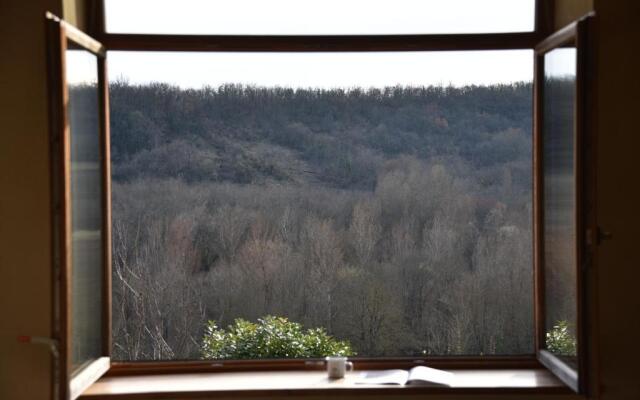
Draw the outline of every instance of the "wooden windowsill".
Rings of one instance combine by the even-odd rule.
[[[312,396],[387,395],[448,394],[483,394],[487,395],[506,394],[521,394],[529,396],[535,394],[570,394],[569,389],[549,372],[543,369],[527,369],[479,370],[449,370],[456,375],[457,386],[449,388],[381,385],[363,385],[354,383],[359,371],[349,373],[343,380],[329,380],[325,371],[227,372],[123,376],[103,377],[86,390],[81,399],[88,400],[111,399],[200,399],[225,397],[290,396]]]

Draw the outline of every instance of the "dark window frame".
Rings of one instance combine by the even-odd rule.
[[[330,52],[401,51],[459,51],[524,49],[538,51],[549,40],[543,40],[552,32],[553,20],[553,2],[536,0],[534,31],[511,33],[395,35],[288,36],[262,35],[258,36],[202,35],[179,35],[108,33],[105,29],[104,0],[96,0],[87,3],[85,20],[88,33],[99,40],[108,50],[133,51],[272,52]],[[547,368],[558,374],[552,363],[546,362],[540,354],[544,334],[541,323],[544,311],[539,292],[540,269],[537,243],[539,233],[538,214],[534,214],[534,267],[536,294],[534,301],[536,350],[534,354],[523,356],[504,356],[400,358],[355,358],[356,369],[408,368],[426,363],[437,368],[466,369],[526,369]],[[315,359],[305,360],[172,361],[136,362],[113,362],[107,376],[121,376],[174,373],[282,370],[317,370],[323,368],[323,361]],[[539,200],[539,164],[535,150],[540,144],[536,130],[539,124],[534,110],[534,204]],[[539,77],[538,61],[535,57],[534,88]],[[584,393],[584,378],[578,386],[568,385]],[[586,365],[586,352],[581,350],[580,363]],[[534,94],[534,108],[541,97]],[[567,29],[551,36],[566,35]],[[574,26],[567,30],[572,32],[578,28]],[[587,342],[580,340],[581,346]],[[103,77],[107,77],[105,68]]]

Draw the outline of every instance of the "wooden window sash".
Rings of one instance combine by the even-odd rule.
[[[595,226],[595,183],[594,124],[590,119],[594,95],[592,82],[593,64],[590,52],[590,45],[594,15],[590,14],[558,31],[541,41],[535,48],[534,75],[534,230],[534,250],[536,353],[539,362],[577,393],[584,394],[593,392],[594,388],[589,387],[590,376],[594,376],[593,358],[595,353],[594,345],[588,332],[594,328],[593,302],[589,289],[593,285],[595,271],[593,264],[596,240],[594,236],[597,230]],[[543,109],[544,56],[551,51],[569,45],[576,48],[576,81],[573,138],[575,149],[573,164],[575,175],[575,211],[576,284],[577,351],[578,365],[577,370],[572,369],[558,357],[545,349],[545,320],[546,312],[545,297],[544,242],[543,231],[544,217],[543,194],[544,165],[543,160]]]
[[[58,355],[54,363],[53,393],[58,400],[75,399],[92,383],[110,369],[111,345],[111,279],[110,170],[108,104],[108,87],[106,73],[106,51],[103,45],[69,24],[47,12],[46,16],[48,47],[49,114],[50,118],[51,152],[52,230],[53,244],[52,248],[53,268],[53,309],[52,332],[58,346]],[[72,260],[71,255],[72,244],[71,207],[71,167],[70,122],[67,115],[67,107],[69,96],[66,75],[66,53],[68,41],[97,57],[98,92],[100,143],[100,160],[102,172],[102,309],[102,343],[101,356],[74,370],[71,365],[71,306],[73,301],[71,283]]]

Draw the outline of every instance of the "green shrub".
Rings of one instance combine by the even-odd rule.
[[[550,331],[546,333],[546,344],[547,350],[555,354],[567,356],[576,356],[577,352],[577,345],[576,340],[569,330],[569,324],[567,320],[558,321],[558,322]]]
[[[202,345],[202,359],[251,359],[274,358],[315,358],[333,355],[340,356],[349,356],[355,354],[348,342],[335,339],[327,334],[323,328],[307,329],[305,330],[301,324],[289,321],[283,317],[266,316],[254,323],[241,319],[236,319],[233,325],[228,326],[226,330],[218,327],[215,321],[208,321]]]

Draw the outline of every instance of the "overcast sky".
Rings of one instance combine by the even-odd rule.
[[[390,34],[447,33],[512,32],[533,30],[535,0],[106,0],[107,30],[111,32],[146,33],[223,34]]]
[[[208,85],[215,87],[225,83],[237,83],[264,86],[309,87],[331,88],[336,87],[379,87],[399,85],[411,86],[446,85],[460,86],[473,84],[482,85],[531,80],[533,72],[532,51],[449,52],[353,53],[123,53],[116,52],[109,53],[109,79],[125,79],[132,83],[167,82],[186,88],[196,88]]]
[[[205,34],[402,34],[420,33],[459,33],[529,31],[533,29],[534,0],[179,0],[106,0],[107,30],[111,32]],[[265,86],[314,87],[380,87],[396,85],[483,85],[533,80],[532,51],[523,51],[363,53],[146,53],[109,52],[109,75],[111,79],[125,79],[132,83],[167,82],[187,89],[231,83],[252,84]]]

